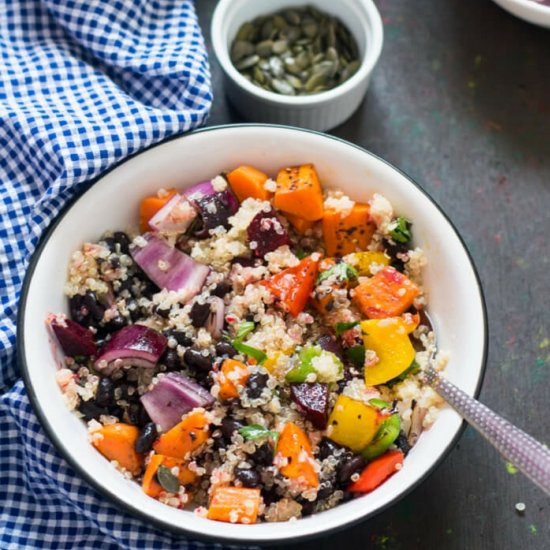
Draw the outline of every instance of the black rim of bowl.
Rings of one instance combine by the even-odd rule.
[[[177,134],[125,158],[82,186],[60,212],[41,238],[31,258],[24,280],[19,305],[17,323],[17,361],[32,406],[44,430],[61,455],[74,470],[94,489],[127,512],[148,524],[162,530],[168,529],[171,533],[187,537],[194,537],[201,540],[254,545],[282,544],[310,539],[331,534],[353,526],[377,515],[397,502],[416,488],[438,468],[461,437],[466,427],[464,420],[455,436],[427,472],[407,489],[375,511],[355,520],[349,521],[330,529],[294,537],[291,542],[287,539],[276,541],[256,541],[247,539],[219,537],[187,530],[164,522],[160,519],[151,517],[138,508],[130,505],[104,487],[83,468],[72,456],[47,420],[31,383],[26,361],[24,335],[25,314],[28,292],[34,271],[46,244],[59,224],[76,201],[80,200],[93,185],[109,173],[138,155],[173,140],[200,133],[240,128],[276,128],[314,134],[343,143],[379,160],[401,174],[427,197],[447,221],[464,249],[475,278],[482,308],[484,332],[482,362],[474,395],[478,398],[487,368],[488,340],[488,321],[486,304],[479,276],[468,248],[454,225],[447,215],[432,197],[408,175],[390,163],[360,146],[338,137],[309,129],[283,125],[251,123],[219,125],[202,128],[183,134]]]

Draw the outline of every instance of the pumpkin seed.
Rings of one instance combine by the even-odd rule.
[[[325,56],[328,61],[329,60],[334,61],[338,60],[338,54],[337,50],[333,47],[328,47],[325,53]]]
[[[263,58],[266,58],[270,56],[272,52],[273,48],[273,42],[270,40],[265,40],[261,42],[260,42],[256,45],[255,52],[258,55]]]
[[[305,84],[305,89],[308,91],[313,91],[316,87],[327,84],[330,69],[320,68],[312,71],[311,75]]]
[[[303,33],[309,38],[313,38],[317,36],[319,30],[319,26],[317,22],[313,19],[303,19],[301,28]]]
[[[254,52],[254,46],[250,42],[241,40],[237,40],[233,43],[230,56],[233,63],[237,62],[246,56],[252,55]]]
[[[253,70],[253,77],[256,82],[260,84],[264,84],[266,80],[264,72],[260,69],[258,65],[256,65]]]
[[[173,493],[177,493],[180,488],[180,483],[176,476],[172,473],[170,469],[163,465],[160,465],[156,472],[156,477],[160,485],[168,492]]]
[[[287,57],[284,61],[284,66],[287,72],[291,74],[292,75],[298,74],[301,70],[300,66],[297,63],[296,59],[292,57]]]
[[[249,56],[241,60],[239,63],[235,64],[235,67],[240,71],[247,69],[254,66],[260,59],[259,55],[254,54],[254,55]]]
[[[291,74],[287,75],[286,74],[286,79],[292,87],[296,90],[301,90],[303,86],[301,79]]]
[[[276,57],[270,57],[269,60],[270,69],[273,76],[278,77],[283,77],[285,73],[284,69],[284,65],[280,58]]]
[[[284,95],[295,95],[295,91],[293,87],[285,80],[274,78],[271,83],[272,86],[275,91]]]
[[[238,40],[245,41],[250,40],[251,36],[254,31],[254,26],[251,22],[247,22],[242,25],[238,31],[236,36],[236,40]]]
[[[287,22],[286,22],[285,18],[278,14],[275,14],[272,19],[274,27],[279,31],[280,31],[284,30],[287,26]]]
[[[272,50],[274,54],[281,54],[287,51],[288,49],[288,44],[287,40],[283,39],[273,42],[272,49]]]
[[[263,39],[264,40],[271,39],[276,31],[278,30],[275,29],[272,19],[267,18],[261,27],[261,35]]]
[[[301,19],[300,15],[297,11],[292,9],[289,9],[283,12],[283,16],[289,24],[295,26],[300,25]]]
[[[304,51],[303,51],[297,55],[295,59],[296,59],[296,64],[301,70],[305,69],[310,66],[310,62],[309,55]]]

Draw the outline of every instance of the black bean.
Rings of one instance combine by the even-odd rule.
[[[165,319],[168,319],[171,309],[170,307],[166,308],[162,308],[159,306],[155,306],[153,309],[154,313],[159,316]]]
[[[80,324],[85,323],[86,316],[88,315],[88,311],[82,304],[82,297],[80,294],[76,294],[69,299],[69,307],[71,319]]]
[[[251,375],[248,379],[246,385],[246,390],[247,394],[250,399],[255,399],[259,398],[269,379],[269,375],[264,373],[256,372]]]
[[[106,237],[102,239],[102,240],[107,246],[111,252],[116,252],[116,250],[115,241],[113,237]]]
[[[120,245],[120,249],[122,253],[127,254],[131,253],[129,252],[130,240],[126,233],[120,231],[116,231],[113,236],[114,242]]]
[[[149,422],[143,426],[143,427],[140,431],[135,443],[135,450],[139,453],[144,453],[148,452],[151,448],[158,435],[156,426],[154,422]]]
[[[319,445],[318,456],[319,459],[322,460],[334,455],[336,451],[338,451],[341,447],[329,439],[323,438]]]
[[[135,299],[131,299],[127,301],[127,308],[129,312],[131,320],[135,322],[136,321],[140,318],[140,309],[138,303]]]
[[[236,467],[234,471],[235,478],[241,482],[244,487],[253,488],[257,487],[260,484],[261,480],[259,473],[255,470],[251,469],[240,468]]]
[[[103,407],[107,407],[111,405],[114,401],[114,385],[111,379],[107,378],[101,378],[98,384],[96,392],[95,400],[99,406]]]
[[[233,433],[246,425],[243,421],[236,419],[232,417],[225,417],[222,421],[221,428],[222,434],[224,438],[227,442],[230,442],[232,437]]]
[[[82,305],[84,305],[89,312],[92,318],[96,321],[101,321],[103,317],[105,309],[98,301],[96,294],[92,291],[87,291],[85,295],[82,298]]]
[[[217,343],[215,347],[215,351],[217,356],[226,356],[230,358],[234,357],[237,353],[237,351],[227,340],[222,340]]]
[[[101,415],[105,415],[109,414],[107,409],[98,405],[94,400],[90,400],[86,401],[81,401],[77,409],[83,414],[85,420],[88,421],[93,419],[98,420]]]
[[[400,449],[402,450],[405,456],[407,455],[411,448],[411,447],[408,443],[407,437],[403,431],[400,431],[399,435],[395,441],[395,445]]]
[[[187,336],[185,332],[171,329],[163,333],[168,337],[173,337],[179,345],[187,347],[192,345],[192,339]]]
[[[120,263],[120,259],[116,256],[112,256],[109,258],[109,262],[112,268],[115,269],[119,268],[121,264]]]
[[[273,503],[278,501],[282,498],[277,493],[274,486],[270,489],[262,488],[261,490],[261,494],[263,501],[266,506],[268,506]]]
[[[315,507],[315,503],[301,497],[297,497],[296,500],[302,507],[301,513],[302,517],[306,517],[312,514],[313,514]]]
[[[249,457],[252,462],[259,466],[270,466],[273,461],[273,449],[269,443],[264,443],[253,452]]]
[[[103,329],[107,332],[115,332],[127,325],[127,321],[125,319],[122,315],[118,315],[112,319],[104,325]]]
[[[143,406],[138,402],[130,403],[126,410],[124,417],[129,424],[135,425],[139,425],[140,419],[140,413]]]
[[[196,328],[203,327],[207,320],[210,313],[210,305],[207,303],[203,303],[195,302],[192,307],[189,316],[191,320],[192,325]]]
[[[223,281],[219,283],[218,283],[215,288],[211,291],[211,295],[216,296],[222,298],[232,290],[232,285],[227,281]]]
[[[335,489],[334,485],[334,481],[331,477],[321,483],[318,490],[317,497],[318,500],[322,500],[327,498],[332,495]]]
[[[171,371],[178,369],[181,365],[180,359],[175,349],[168,348],[163,355],[159,361],[166,366],[167,370]]]
[[[367,463],[365,459],[361,456],[357,455],[352,458],[344,462],[340,468],[337,475],[337,479],[338,483],[342,485],[348,485],[351,481],[351,477],[356,473],[361,472]]]
[[[203,355],[201,351],[194,348],[190,348],[185,351],[183,359],[186,364],[190,367],[200,370],[208,371],[211,370],[213,363],[211,355]]]

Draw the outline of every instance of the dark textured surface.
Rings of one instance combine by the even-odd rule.
[[[488,304],[490,339],[488,366],[480,400],[544,442],[550,443],[550,65],[550,32],[517,20],[488,0],[377,0],[384,20],[385,39],[384,50],[365,101],[355,115],[332,133],[371,150],[407,172],[443,207],[465,240],[479,272]],[[364,523],[316,541],[286,546],[287,550],[369,549],[550,549],[550,499],[520,474],[511,475],[498,455],[470,427],[442,465],[423,484],[390,509]],[[240,121],[224,99],[220,69],[212,56],[212,68],[216,97],[209,125]],[[215,0],[202,0],[196,4],[207,37]],[[514,511],[517,501],[527,504],[523,516]]]

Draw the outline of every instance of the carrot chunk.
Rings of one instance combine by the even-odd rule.
[[[143,477],[142,484],[143,491],[149,496],[157,499],[163,489],[156,479],[156,475],[158,468],[162,465],[170,469],[177,467],[179,471],[177,477],[180,484],[186,486],[194,483],[197,477],[196,473],[190,470],[186,463],[182,460],[157,454],[153,454],[148,464]]]
[[[232,523],[252,524],[256,522],[257,517],[261,500],[260,489],[222,486],[217,488],[213,491],[211,500],[207,514],[208,519]]]
[[[148,222],[174,195],[177,191],[174,188],[167,190],[166,195],[160,197],[157,195],[145,197],[141,202],[139,207],[140,231],[143,233],[149,230]]]
[[[209,422],[205,414],[202,410],[196,410],[191,412],[186,416],[175,426],[158,438],[152,446],[156,453],[180,459],[185,459],[188,454],[193,452],[205,443],[209,436]]]
[[[269,176],[252,166],[242,165],[227,174],[227,178],[232,190],[237,197],[239,202],[243,202],[246,198],[253,198],[263,200],[269,200],[272,194],[264,186]]]
[[[285,216],[297,232],[302,235],[306,233],[308,230],[312,229],[314,225],[314,221],[309,221],[299,216],[293,215],[294,214],[285,213]]]
[[[111,461],[117,461],[119,465],[135,475],[141,470],[143,462],[143,456],[135,451],[135,445],[139,432],[138,428],[132,425],[121,423],[116,423],[103,426],[94,434],[101,434],[102,437],[93,438],[92,443],[102,455]]]
[[[220,399],[225,400],[238,397],[238,390],[237,385],[244,385],[249,377],[247,366],[240,361],[231,359],[225,359],[222,365],[220,374],[218,376],[218,382],[220,387],[219,394]]]
[[[371,240],[376,228],[374,224],[369,221],[369,215],[370,209],[368,204],[356,203],[348,214],[344,216],[337,210],[329,208],[324,211],[322,223],[324,240],[326,252],[329,256],[336,255],[341,256],[366,249]]]
[[[405,312],[409,308],[420,291],[418,287],[404,275],[393,268],[388,266],[381,270],[375,275],[359,285],[355,289],[353,299],[363,314],[370,318],[382,318],[398,316]]]
[[[272,277],[264,283],[273,295],[278,298],[283,309],[295,316],[302,312],[310,295],[313,290],[318,270],[318,260],[314,260],[310,255],[302,260],[296,266],[283,270]]]
[[[277,455],[276,459],[286,459],[287,464],[280,468],[280,472],[285,476],[291,479],[295,479],[309,487],[317,487],[319,483],[318,476],[314,466],[314,461],[311,444],[305,432],[294,423],[288,422],[284,427],[280,435],[277,446]]]
[[[321,219],[323,215],[323,198],[322,191],[318,177],[315,168],[313,164],[304,164],[304,165],[285,168],[279,171],[276,182],[277,185],[274,198],[274,204],[275,208],[284,212],[296,215],[308,221],[315,221]]]
[[[362,493],[370,492],[379,486],[388,478],[399,470],[403,464],[404,456],[403,452],[399,450],[395,450],[387,452],[381,456],[371,461],[363,470],[358,480],[350,485],[347,490],[351,492]]]

